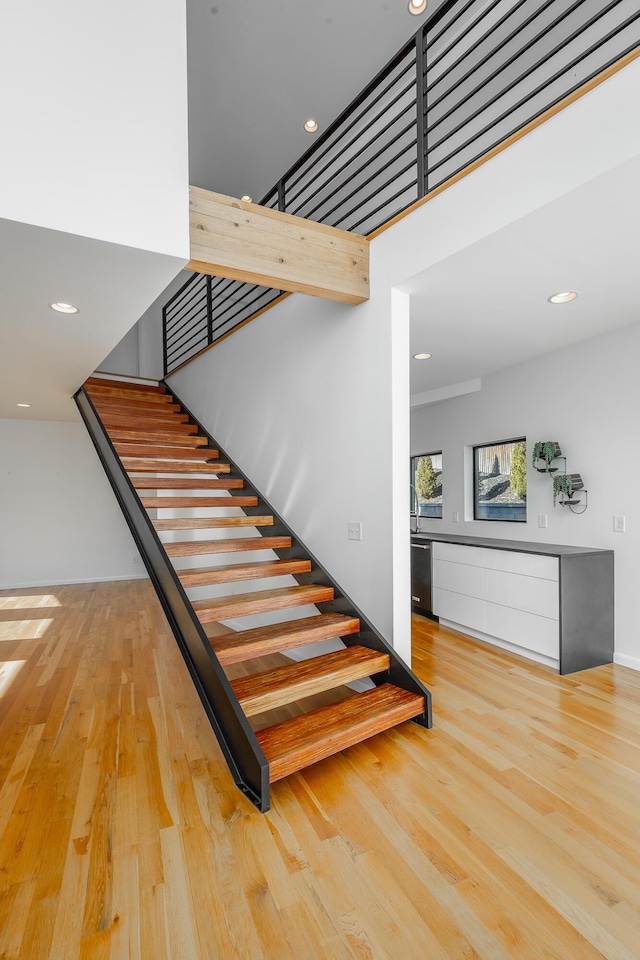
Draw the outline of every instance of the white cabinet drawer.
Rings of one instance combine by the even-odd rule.
[[[485,566],[490,569],[508,572],[536,578],[558,581],[558,559],[554,557],[542,556],[534,554],[487,549],[484,550],[485,558]]]
[[[485,593],[484,584],[485,569],[479,567],[435,559],[432,565],[432,582],[434,586],[460,594],[463,594],[482,599]]]
[[[480,631],[485,631],[485,602],[479,599],[448,591],[434,586],[432,593],[432,600],[433,612],[441,618]]]
[[[484,548],[455,544],[443,543],[435,541],[432,543],[433,559],[446,560],[452,562],[481,567],[485,566],[484,556],[485,552]]]
[[[559,656],[559,621],[488,602],[485,605],[486,633],[513,644],[558,660]]]
[[[544,579],[496,570],[485,569],[485,599],[491,602],[555,620],[559,619],[559,605],[558,584],[556,580]]]

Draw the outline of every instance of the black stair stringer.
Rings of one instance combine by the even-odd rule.
[[[114,448],[86,391],[82,386],[74,398],[145,565],[210,722],[236,784],[261,813],[269,809],[270,801],[269,766],[263,751],[238,701],[166,553],[154,527]]]

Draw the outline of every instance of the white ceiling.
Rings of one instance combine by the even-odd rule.
[[[640,157],[636,157],[426,270],[402,286],[411,294],[411,353],[431,352],[432,360],[412,361],[412,396],[487,375],[495,371],[602,333],[640,320],[640,272],[637,265],[640,246],[640,218],[630,212],[640,210]],[[578,299],[564,304],[549,304],[548,296],[567,289],[579,292]]]

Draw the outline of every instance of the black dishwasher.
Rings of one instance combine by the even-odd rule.
[[[431,542],[422,540],[418,542],[411,542],[411,595],[412,611],[436,619],[432,613],[431,580]]]

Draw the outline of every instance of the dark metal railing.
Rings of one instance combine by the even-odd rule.
[[[446,0],[391,60],[265,196],[261,205],[367,235],[475,162],[640,45],[640,6],[636,0],[528,0]],[[240,282],[200,277],[190,279],[165,307],[165,374],[235,328],[279,296],[279,292]]]
[[[265,812],[269,807],[270,792],[268,764],[261,747],[201,626],[150,519],[139,498],[105,430],[85,389],[81,387],[74,398],[140,553],[213,729],[237,785],[258,809]]]

